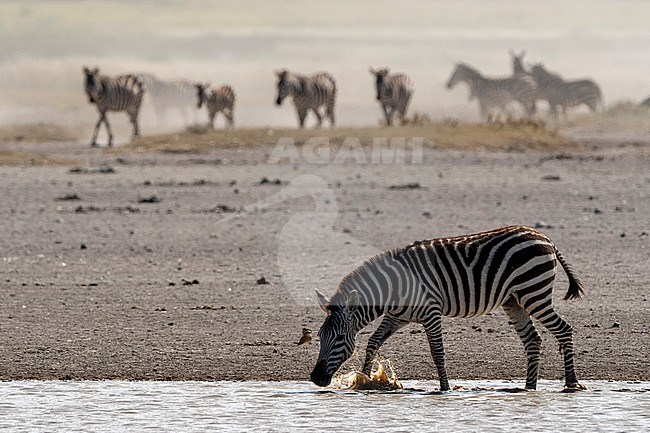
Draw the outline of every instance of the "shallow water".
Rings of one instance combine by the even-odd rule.
[[[650,382],[583,382],[589,390],[563,394],[560,382],[541,381],[538,392],[511,392],[520,383],[489,381],[458,381],[453,384],[463,388],[441,394],[433,392],[438,384],[434,382],[404,381],[405,390],[397,392],[356,392],[318,388],[307,382],[135,382],[113,381],[91,382],[59,382],[16,381],[0,383],[0,430],[13,431],[255,431],[356,431],[360,430],[411,431],[418,429],[463,432],[538,431],[573,432],[633,432],[650,431]]]

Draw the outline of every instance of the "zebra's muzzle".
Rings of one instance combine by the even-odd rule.
[[[276,101],[276,105],[280,106],[282,103],[282,101],[279,97]]]
[[[327,364],[326,360],[322,360],[317,363],[315,367],[310,376],[310,380],[315,384],[322,387],[326,387],[330,384],[332,379],[332,375],[328,375],[326,369],[327,371]]]

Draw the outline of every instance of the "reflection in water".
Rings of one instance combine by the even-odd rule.
[[[420,428],[461,432],[539,431],[592,432],[648,431],[650,427],[650,382],[585,382],[589,390],[570,394],[562,393],[561,382],[541,381],[537,392],[510,392],[514,383],[489,381],[465,381],[455,390],[441,394],[433,392],[436,382],[404,381],[405,390],[393,392],[358,392],[329,389],[322,390],[306,382],[48,382],[19,381],[0,383],[0,430],[17,431],[116,431],[152,429],[156,431],[286,431],[295,430],[320,432],[325,430],[346,431],[370,430],[413,431]]]

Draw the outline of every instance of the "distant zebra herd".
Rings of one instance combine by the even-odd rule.
[[[108,145],[111,146],[113,137],[107,117],[109,111],[126,112],[133,127],[132,139],[139,137],[138,119],[144,95],[148,95],[159,122],[164,122],[168,112],[172,110],[180,111],[187,123],[188,113],[205,106],[208,113],[208,126],[213,129],[217,114],[222,113],[225,118],[227,128],[234,128],[234,110],[237,97],[232,87],[227,84],[213,90],[208,83],[198,83],[187,80],[162,80],[149,73],[120,75],[113,77],[101,74],[98,68],[91,69],[84,66],[85,90],[90,103],[97,105],[99,115],[90,144],[95,147],[99,128],[104,122],[108,135]],[[447,89],[452,89],[459,83],[465,83],[469,90],[469,101],[478,100],[481,118],[488,121],[495,115],[515,116],[518,109],[523,108],[525,118],[531,118],[536,115],[538,101],[547,101],[551,118],[557,119],[560,111],[566,117],[567,109],[585,104],[593,113],[604,104],[600,87],[591,79],[566,80],[556,73],[548,71],[542,63],[533,64],[528,70],[523,63],[524,52],[517,54],[510,50],[512,62],[512,75],[502,77],[488,77],[467,63],[457,63],[446,85]],[[319,128],[325,119],[332,128],[336,125],[335,110],[338,88],[334,77],[326,72],[304,75],[283,69],[277,72],[277,94],[276,103],[279,107],[287,97],[291,97],[296,110],[299,126],[303,129],[308,113],[313,112]],[[376,98],[380,105],[386,126],[392,126],[397,115],[402,126],[408,123],[406,115],[413,96],[414,88],[412,79],[403,73],[391,73],[388,68],[375,69],[369,68],[375,82]],[[639,105],[650,107],[650,97]]]

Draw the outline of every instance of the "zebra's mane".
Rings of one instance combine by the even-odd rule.
[[[540,74],[544,79],[548,80],[552,80],[562,82],[566,81],[561,77],[562,76],[558,73],[557,73],[549,71],[540,64],[534,66],[534,70],[535,69],[540,72]]]
[[[386,258],[394,256],[398,251],[398,249],[392,249],[377,254],[366,260],[343,278],[339,284],[335,293],[331,298],[331,304],[342,306],[346,304],[349,292],[358,288],[356,286],[363,287],[363,284],[355,284],[358,278],[361,278],[371,272],[376,265],[386,260]]]
[[[461,68],[466,71],[473,75],[472,79],[480,79],[484,78],[482,74],[475,68],[467,63],[462,62],[457,65],[457,68]]]

